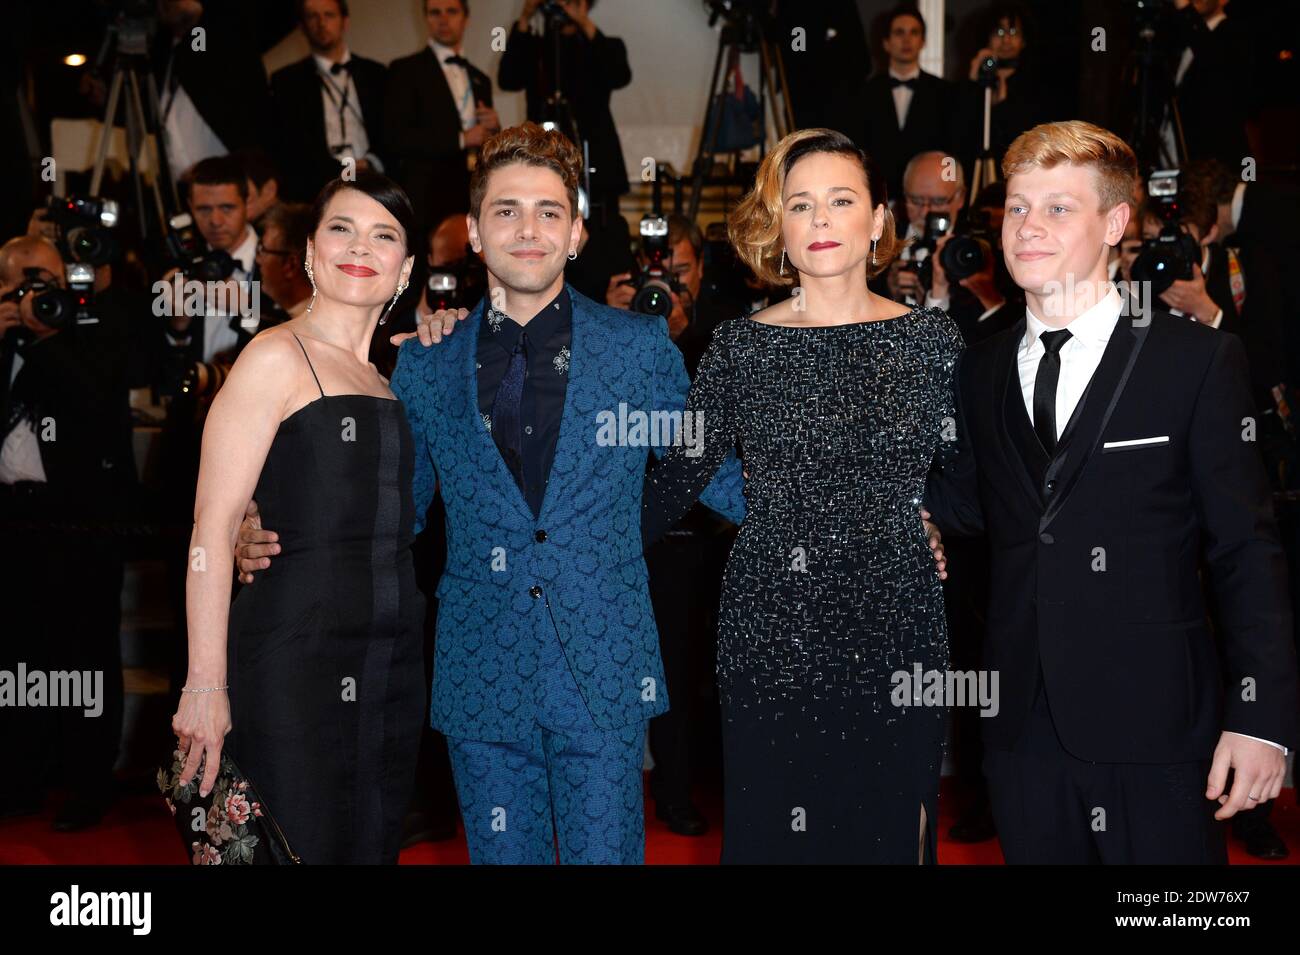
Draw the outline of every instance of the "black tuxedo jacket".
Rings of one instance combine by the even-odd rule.
[[[385,147],[396,166],[394,175],[411,199],[422,228],[430,228],[447,215],[468,210],[469,173],[467,167],[467,151],[459,147],[460,120],[450,87],[432,49],[427,44],[421,52],[391,62],[389,69],[383,126]],[[469,70],[472,93],[478,103],[490,107],[493,103],[491,81],[482,71],[470,65]]]
[[[960,535],[985,532],[989,542],[991,584],[984,666],[1000,675],[1000,710],[982,721],[986,746],[1009,750],[1018,739],[1041,675],[1061,743],[1076,758],[1104,762],[1177,762],[1209,759],[1221,730],[1230,730],[1293,747],[1296,741],[1296,668],[1285,564],[1258,446],[1242,436],[1255,412],[1243,348],[1237,337],[1161,312],[1144,319],[1122,316],[1051,461],[1036,439],[1023,400],[1015,359],[1026,321],[963,352],[955,375],[957,440],[942,450],[928,484],[927,505],[940,529]],[[1197,574],[1202,553],[1214,586],[1229,667],[1226,693]]]
[[[271,86],[278,167],[281,173],[283,197],[296,201],[311,201],[326,183],[340,174],[341,165],[330,151],[326,134],[326,120],[320,73],[313,57],[309,56],[277,71],[271,76]],[[370,151],[386,163],[387,159],[383,147],[383,114],[388,70],[378,62],[352,54],[350,58],[351,76],[356,88]],[[357,121],[354,113],[345,114],[349,127]]]
[[[919,152],[938,149],[953,152],[956,148],[956,137],[962,118],[955,85],[922,70],[916,81],[904,126],[899,128],[889,73],[876,73],[852,94],[849,106],[837,110],[846,126],[842,131],[874,159],[886,179],[890,199],[901,199],[903,171],[908,161]]]

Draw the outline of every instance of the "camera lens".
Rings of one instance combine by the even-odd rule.
[[[637,312],[665,317],[671,314],[673,305],[669,290],[663,283],[652,280],[636,292],[632,302],[632,310]]]

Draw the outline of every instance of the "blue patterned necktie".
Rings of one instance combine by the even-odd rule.
[[[522,467],[522,443],[520,421],[520,407],[527,364],[526,351],[526,332],[521,331],[493,401],[491,416],[492,432],[508,468],[522,491],[524,487]]]

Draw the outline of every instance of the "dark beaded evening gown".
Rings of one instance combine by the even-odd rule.
[[[898,318],[826,327],[777,327],[741,317],[719,325],[690,390],[686,410],[702,415],[703,453],[693,457],[685,445],[674,447],[648,475],[643,516],[650,536],[677,518],[712,478],[729,450],[737,446],[745,462],[747,511],[726,567],[719,613],[717,673],[723,714],[724,792],[723,863],[853,862],[917,864],[920,806],[928,815],[926,861],[934,860],[937,797],[946,711],[940,706],[896,706],[891,701],[892,673],[945,669],[947,637],[941,588],[919,512],[925,478],[951,412],[951,377],[962,339],[940,309],[918,309]]]
[[[326,395],[322,395],[280,423],[254,493],[264,526],[278,532],[282,550],[233,601],[228,634],[228,678],[233,727],[225,745],[239,767],[250,778],[292,847],[305,863],[397,863],[404,817],[412,791],[427,694],[423,673],[422,626],[425,602],[416,585],[411,549],[414,522],[412,438],[401,402],[367,395]]]

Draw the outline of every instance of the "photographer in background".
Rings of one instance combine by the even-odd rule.
[[[115,798],[112,770],[119,750],[123,695],[120,642],[123,553],[106,525],[123,514],[135,479],[123,401],[125,369],[111,364],[81,334],[75,320],[76,298],[65,289],[65,265],[55,244],[40,236],[21,236],[0,246],[0,523],[11,559],[0,577],[0,603],[6,616],[1,668],[15,673],[19,663],[31,671],[90,671],[100,691],[94,715],[75,705],[7,709],[0,732],[0,760],[7,781],[0,799],[0,816],[40,812],[48,786],[64,783],[69,795],[54,819],[56,831],[80,830],[98,822]]]
[[[941,151],[933,150],[915,154],[905,165],[902,181],[903,193],[901,205],[904,214],[896,219],[908,222],[904,237],[909,242],[885,274],[885,284],[889,296],[896,301],[918,305],[925,301],[927,289],[919,273],[919,267],[933,252],[938,239],[950,232],[966,199],[964,172],[955,158]],[[929,219],[931,215],[945,219],[948,226],[937,234],[926,234],[938,219]]]
[[[1023,301],[1005,266],[1001,246],[1001,223],[1005,213],[1005,183],[996,182],[983,189],[970,209],[959,213],[956,229],[937,240],[930,264],[930,285],[925,304],[946,310],[969,346],[1014,325],[1018,320]]]
[[[1198,260],[1192,263],[1190,278],[1175,279],[1159,296],[1174,315],[1184,315],[1210,327],[1240,334],[1240,317],[1231,284],[1241,271],[1235,253],[1229,254],[1218,242],[1217,211],[1212,195],[1199,188],[1188,188],[1185,182],[1177,197],[1180,220],[1175,224],[1186,231],[1198,246]],[[1144,204],[1140,213],[1142,239],[1147,243],[1157,239],[1168,225],[1167,206],[1159,197],[1151,197]],[[1139,253],[1138,268],[1141,276],[1141,253]]]
[[[260,327],[267,327],[304,314],[311,300],[313,288],[305,270],[306,246],[311,227],[311,207],[305,204],[276,203],[264,214],[262,235],[256,246],[256,261],[263,297]]]
[[[628,86],[632,77],[624,41],[603,34],[589,17],[596,0],[525,0],[519,16],[512,27],[498,70],[498,83],[503,91],[526,90],[527,118],[537,123],[563,118],[548,115],[547,102],[557,91],[554,86],[557,69],[559,73],[559,92],[568,102],[579,136],[589,144],[588,164],[592,167],[590,190],[591,214],[585,219],[593,234],[598,236],[618,213],[618,198],[630,190],[621,145],[610,107],[611,92]],[[532,19],[540,11],[549,19],[548,30],[560,31],[558,65],[551,35],[535,31]]]
[[[651,600],[659,633],[667,683],[673,696],[672,708],[649,721],[649,744],[655,765],[649,780],[657,817],[678,835],[697,836],[708,830],[707,822],[693,802],[691,740],[702,715],[699,686],[710,686],[713,663],[710,651],[715,634],[700,631],[710,629],[726,550],[726,525],[698,503],[677,526],[646,551]],[[640,276],[667,284],[671,308],[667,321],[670,336],[682,352],[687,369],[692,377],[717,325],[744,313],[743,305],[728,302],[716,282],[705,279],[703,234],[697,225],[683,215],[668,215],[665,256],[647,255],[645,239],[639,255]],[[632,309],[640,281],[630,271],[611,277],[605,303],[617,308]]]
[[[977,155],[981,149],[986,86],[992,90],[990,117],[990,154],[999,160],[1012,141],[1023,132],[1051,118],[1044,80],[1026,60],[1027,28],[1025,11],[1016,3],[994,3],[983,15],[986,46],[978,51],[970,63],[969,83],[964,90],[966,115],[961,144],[963,155]]]
[[[248,188],[246,200],[246,213],[248,221],[256,230],[261,231],[264,214],[281,199],[280,174],[276,165],[266,151],[260,148],[247,148],[231,155],[241,163],[247,176]]]
[[[232,313],[230,303],[239,301],[252,302],[252,290],[247,284],[259,279],[256,268],[257,235],[249,220],[247,207],[248,179],[242,163],[234,157],[224,156],[204,160],[196,165],[187,177],[189,207],[194,225],[207,250],[196,250],[195,260],[181,263],[164,273],[163,280],[171,282],[177,274],[197,278],[195,262],[200,255],[223,262],[217,271],[225,273],[219,280],[244,284],[244,289],[230,289],[231,295],[207,295],[202,315],[187,315],[182,302],[174,302],[165,329],[171,348],[182,356],[186,363],[211,362],[224,352],[230,363],[257,330],[256,324]]]

